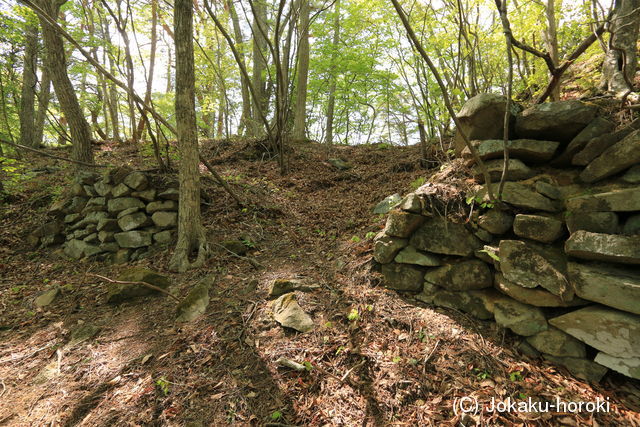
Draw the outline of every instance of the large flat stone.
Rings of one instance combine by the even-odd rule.
[[[640,314],[640,272],[627,268],[618,268],[601,265],[589,265],[574,263],[568,263],[569,279],[579,297],[615,308],[636,314]]]
[[[511,329],[514,333],[524,336],[531,336],[541,332],[547,330],[548,326],[546,319],[541,309],[509,299],[502,299],[496,302],[495,307],[494,314],[496,322],[503,327]]]
[[[491,209],[479,217],[478,222],[479,227],[493,234],[498,235],[504,234],[511,229],[514,219],[513,215],[502,210],[496,209]]]
[[[516,133],[523,138],[544,139],[568,143],[580,133],[595,117],[597,113],[597,107],[575,100],[552,102],[535,105],[525,110],[516,117]]]
[[[119,245],[123,248],[137,248],[145,246],[150,246],[152,243],[152,234],[147,231],[134,230],[132,231],[117,233],[114,236],[114,237]]]
[[[545,243],[552,243],[562,236],[564,229],[563,222],[554,218],[538,215],[530,215],[520,214],[515,217],[513,225],[514,233],[520,237],[534,240]]]
[[[619,227],[619,220],[617,214],[613,212],[591,212],[567,211],[565,216],[568,230],[571,234],[581,230],[597,233],[616,234]]]
[[[426,219],[422,226],[414,233],[410,240],[410,244],[419,250],[439,254],[465,256],[471,256],[475,250],[483,246],[482,242],[471,233],[464,225],[451,222],[441,217],[434,217]]]
[[[570,198],[566,200],[566,207],[568,211],[583,212],[621,212],[640,211],[640,187],[617,190],[590,195],[586,195]]]
[[[518,182],[505,182],[502,195],[502,200],[506,203],[519,208],[530,210],[549,212],[559,212],[560,206],[556,203],[525,185]],[[489,201],[486,185],[480,191],[478,196],[482,197],[485,201]],[[491,186],[494,196],[498,196],[499,183],[495,183]]]
[[[581,259],[620,263],[629,264],[640,264],[640,235],[635,236],[613,235],[609,234],[593,233],[581,230],[573,233],[565,243],[565,252],[569,255]]]
[[[107,210],[110,212],[119,212],[131,208],[144,208],[145,204],[140,199],[129,197],[121,197],[112,199],[107,202]]]
[[[391,263],[391,264],[382,264],[382,272],[385,284],[388,288],[400,291],[420,291],[422,287],[423,283],[424,270],[415,266],[407,264],[401,264]]]
[[[119,281],[132,282],[140,282],[147,283],[162,289],[166,289],[171,283],[167,277],[152,270],[141,267],[133,267],[124,271],[118,278]],[[107,302],[112,303],[118,303],[130,299],[159,292],[146,286],[141,285],[110,283]]]
[[[526,288],[534,288],[539,286],[558,296],[564,301],[572,301],[574,294],[573,290],[563,272],[558,269],[553,260],[532,246],[522,241],[510,240],[502,240],[499,245],[500,261],[500,268],[505,278],[514,283]]]
[[[508,141],[509,157],[531,163],[540,163],[549,161],[553,157],[557,150],[559,143],[554,141],[549,141],[529,139],[516,139]],[[482,160],[501,159],[504,155],[503,139],[495,139],[493,140],[485,140],[480,142],[477,147],[478,152]],[[463,156],[469,158],[470,151],[463,152]]]
[[[519,159],[509,159],[509,165],[506,177],[506,181],[515,181],[528,179],[536,173]],[[500,159],[483,162],[491,178],[492,182],[499,182],[502,176],[504,165],[504,161]],[[474,170],[474,178],[480,183],[484,183],[484,176],[480,169],[477,166]]]
[[[594,361],[600,364],[629,377],[640,379],[640,357],[622,358],[612,356],[603,352],[599,352],[596,356]]]
[[[571,141],[563,153],[557,158],[553,162],[554,165],[566,166],[570,164],[573,157],[576,154],[586,147],[589,142],[595,138],[599,137],[604,134],[608,134],[614,130],[615,124],[608,120],[601,117],[597,117],[588,125],[574,138]]]
[[[634,132],[607,149],[587,166],[580,175],[580,179],[584,182],[591,183],[598,181],[623,171],[640,162],[640,130]]]
[[[384,231],[386,235],[402,238],[407,238],[422,224],[424,217],[420,215],[407,212],[400,210],[391,210],[389,213]]]
[[[122,231],[128,231],[143,227],[151,224],[152,222],[150,218],[143,212],[139,211],[122,217],[117,220],[117,222]]]
[[[400,251],[396,256],[394,260],[396,263],[407,264],[412,264],[430,267],[436,267],[442,265],[439,257],[435,255],[423,252],[417,251],[413,246],[408,246]]]
[[[493,285],[493,279],[492,274],[487,264],[479,260],[469,260],[428,270],[424,276],[424,281],[451,291],[462,291],[488,288]]]
[[[539,307],[569,307],[589,304],[588,301],[575,297],[570,301],[564,301],[558,296],[553,294],[541,287],[531,288],[526,288],[509,281],[500,273],[496,272],[494,280],[494,285],[499,291],[520,302]]]
[[[549,320],[550,324],[558,328],[593,347],[608,354],[618,357],[627,358],[637,357],[640,352],[640,316],[598,305],[594,305],[577,310]]]
[[[573,375],[587,381],[596,383],[600,381],[608,371],[606,367],[595,362],[584,358],[564,357],[558,357],[550,355],[544,355],[545,358],[555,364],[563,366]]]
[[[283,326],[294,329],[300,332],[308,332],[314,328],[314,324],[312,318],[305,312],[302,309],[296,300],[295,293],[289,293],[279,297],[273,304],[273,311],[275,320]]]
[[[400,250],[408,245],[408,240],[388,236],[383,233],[379,233],[374,240],[374,259],[381,264],[386,264],[392,262]]]
[[[493,319],[493,313],[486,309],[482,299],[470,292],[456,292],[444,290],[438,290],[433,297],[433,305],[455,309],[470,314],[479,319],[484,320]]]
[[[526,338],[527,342],[537,350],[543,353],[559,357],[573,357],[582,358],[586,357],[586,349],[585,344],[572,336],[558,329],[552,327],[547,330]]]

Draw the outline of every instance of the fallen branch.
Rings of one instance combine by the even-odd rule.
[[[169,292],[164,289],[148,283],[139,281],[138,282],[134,281],[122,281],[111,279],[107,277],[96,274],[90,273],[91,276],[94,276],[111,283],[129,285],[140,285],[165,294],[175,300],[176,302],[181,303],[181,300]]]
[[[33,148],[20,144],[11,142],[4,139],[0,139],[0,142],[22,149],[33,152],[42,156],[73,163],[83,165],[83,166],[101,168],[108,167],[107,165],[103,165],[93,164],[75,160],[60,156],[53,155],[37,149]]]
[[[235,194],[226,181],[217,173],[206,159],[200,154],[200,160],[214,177],[215,179],[227,192],[236,202],[240,207],[244,206],[242,202],[239,197]]]
[[[213,242],[214,245],[219,247],[225,250],[233,256],[237,257],[237,258],[245,260],[251,264],[255,269],[263,268],[264,266],[252,258],[243,256],[236,253],[225,247],[224,246],[217,243]]]

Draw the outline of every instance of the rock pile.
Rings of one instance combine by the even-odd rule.
[[[65,195],[51,206],[47,213],[54,219],[35,230],[30,237],[30,244],[34,247],[39,245],[44,247],[63,244],[64,253],[71,258],[95,257],[119,263],[137,259],[145,255],[152,245],[164,245],[171,242],[177,224],[178,190],[174,188],[162,189],[153,188],[146,174],[126,168],[115,168],[101,175],[85,172],[79,174]]]
[[[523,337],[522,352],[540,355],[567,368],[576,376],[598,382],[609,368],[631,377],[640,378],[640,202],[640,189],[637,185],[640,165],[640,125],[635,122],[621,131],[613,132],[613,124],[598,116],[596,107],[573,100],[536,106],[514,115],[516,137],[509,143],[513,169],[504,188],[503,197],[506,207],[493,206],[487,198],[486,184],[475,186],[466,199],[475,205],[473,213],[463,212],[462,220],[441,216],[444,210],[433,209],[433,198],[445,193],[445,184],[429,183],[405,197],[398,207],[389,212],[385,229],[374,240],[374,258],[379,263],[387,288],[414,292],[416,299],[439,306],[454,308],[483,319],[491,319]],[[502,141],[477,139],[474,143],[491,170],[493,160],[502,163]],[[467,126],[473,126],[472,106],[483,104],[476,101],[466,110]],[[492,123],[501,124],[503,110],[492,104],[491,110],[497,112]],[[483,132],[488,135],[486,111],[482,116]],[[461,156],[469,156],[463,148]]]

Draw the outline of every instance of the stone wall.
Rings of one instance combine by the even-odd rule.
[[[454,308],[482,319],[492,320],[523,337],[519,348],[528,355],[540,356],[566,367],[576,376],[598,382],[609,368],[631,377],[640,378],[640,186],[640,134],[635,123],[617,132],[609,121],[597,116],[598,108],[575,101],[542,104],[519,113],[514,118],[517,135],[510,143],[511,153],[510,170],[503,194],[504,206],[491,206],[477,168],[472,172],[480,183],[465,190],[461,197],[471,204],[454,216],[441,207],[462,187],[444,183],[431,182],[405,197],[389,214],[384,231],[374,241],[374,258],[380,264],[386,287],[413,292],[416,299],[433,305]],[[492,179],[498,179],[502,169],[502,142],[497,140],[478,140],[473,142],[488,166]],[[467,150],[460,150],[469,167],[474,167]],[[498,114],[493,123],[502,123]]]
[[[146,174],[126,168],[115,168],[100,174],[84,172],[78,175],[63,197],[51,206],[48,213],[52,220],[35,230],[29,238],[31,247],[45,247],[62,244],[64,254],[75,259],[88,257],[120,263],[135,260],[145,255],[151,247],[165,245],[171,242],[177,225],[177,216],[179,192],[176,188],[154,186]]]

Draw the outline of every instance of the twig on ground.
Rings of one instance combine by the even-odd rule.
[[[122,281],[111,279],[107,277],[92,273],[89,274],[91,275],[107,281],[111,283],[119,284],[132,285],[140,285],[157,291],[166,294],[180,304],[181,300],[180,299],[166,290],[151,284],[145,282],[127,281]]]
[[[240,255],[221,245],[217,243],[213,242],[213,245],[217,246],[225,250],[233,256],[237,257],[237,258],[245,260],[251,264],[255,269],[263,268],[264,266],[252,258]]]

